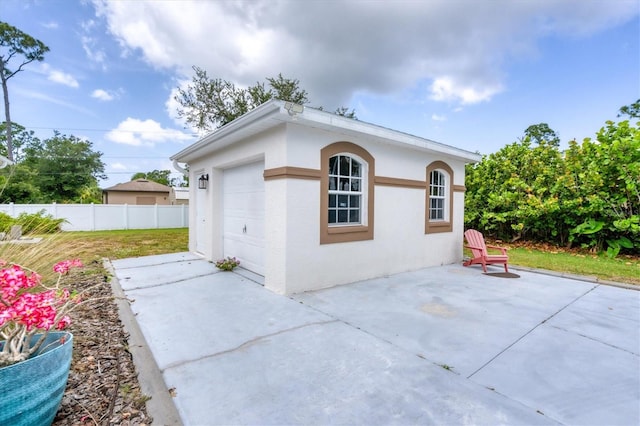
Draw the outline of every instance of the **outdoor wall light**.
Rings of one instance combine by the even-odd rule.
[[[304,110],[304,106],[302,105],[291,102],[285,102],[284,109],[287,110],[289,115],[293,117],[294,116],[303,112]]]
[[[202,174],[198,180],[198,188],[201,189],[207,189],[208,182],[209,178],[208,174]]]

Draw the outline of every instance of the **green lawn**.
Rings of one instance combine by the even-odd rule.
[[[102,258],[118,259],[132,257],[188,251],[188,228],[174,229],[131,230],[86,232],[67,232],[46,236],[41,243],[26,245],[6,244],[0,245],[0,259],[19,262],[24,265],[33,267],[40,272],[49,270],[55,262],[66,259],[79,258],[86,264],[100,262]],[[620,256],[614,260],[605,256],[550,248],[511,247],[508,253],[511,265],[543,269],[578,275],[594,276],[600,279],[636,284],[640,285],[640,257]]]
[[[535,268],[546,269],[555,271],[581,275],[595,276],[601,279],[636,284],[640,284],[640,259],[620,257],[612,259],[604,255],[576,254],[577,253],[548,252],[519,248],[514,248],[508,252],[511,264]]]
[[[598,255],[576,251],[566,251],[547,248],[543,249],[534,248],[512,247],[508,251],[510,265],[550,270],[557,272],[595,277],[599,279],[640,285],[640,257],[619,256],[618,258],[612,259],[603,254]],[[465,255],[471,254],[465,250]]]
[[[53,275],[51,271],[52,265],[61,260],[78,258],[88,267],[93,264],[99,269],[103,258],[116,259],[188,251],[188,229],[184,228],[173,229],[130,230],[83,232],[62,232],[51,235],[41,235],[42,241],[36,244],[0,244],[0,259],[17,263],[35,270],[47,278]]]

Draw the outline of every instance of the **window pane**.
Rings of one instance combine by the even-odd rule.
[[[348,207],[348,200],[349,196],[347,195],[339,195],[338,198],[338,206],[340,207],[344,207],[344,208]]]
[[[349,179],[347,178],[340,178],[340,184],[338,190],[341,191],[348,191],[349,189]]]
[[[351,182],[351,190],[359,192],[360,190],[360,184],[361,180],[359,179],[352,179]]]
[[[350,195],[350,207],[354,208],[355,207],[360,207],[360,196],[356,195],[352,195],[351,197]]]
[[[337,178],[335,177],[330,177],[329,180],[329,190],[337,190],[336,184],[337,180]]]
[[[360,219],[359,220],[359,215],[360,211],[355,209],[354,210],[350,210],[350,217],[349,221],[352,223],[359,223]]]
[[[360,177],[361,175],[361,166],[359,162],[355,160],[352,159],[351,172],[351,176]]]
[[[336,175],[338,171],[337,169],[338,163],[338,156],[334,156],[329,159],[329,174],[332,175]]]
[[[336,223],[336,211],[334,210],[329,210],[328,222],[331,223]]]
[[[337,196],[333,194],[330,194],[329,197],[329,207],[336,207],[336,200]]]
[[[348,220],[348,210],[344,209],[346,210],[338,210],[338,223],[346,223]]]
[[[339,156],[340,159],[339,174],[343,176],[349,176],[350,168],[350,158],[345,156]]]

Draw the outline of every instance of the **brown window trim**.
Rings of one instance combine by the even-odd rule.
[[[425,234],[452,232],[453,230],[453,193],[454,189],[453,180],[454,176],[453,171],[449,165],[442,161],[434,161],[427,166],[426,171],[426,186],[425,209]],[[448,221],[431,221],[429,218],[430,181],[432,172],[436,170],[442,170],[449,174],[449,179],[448,184],[449,190],[448,192],[449,202]]]
[[[356,241],[372,240],[374,235],[374,205],[375,160],[371,154],[363,148],[355,144],[348,142],[336,142],[321,149],[320,199],[320,244],[326,244]],[[361,225],[329,226],[328,222],[329,186],[329,159],[338,154],[353,154],[359,157],[367,163],[367,210],[366,225]]]

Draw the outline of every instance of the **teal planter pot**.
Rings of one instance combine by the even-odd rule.
[[[72,356],[73,334],[66,332],[51,332],[42,346],[42,349],[27,360],[0,369],[0,425],[23,426],[30,426],[51,425],[59,408],[67,382]]]

